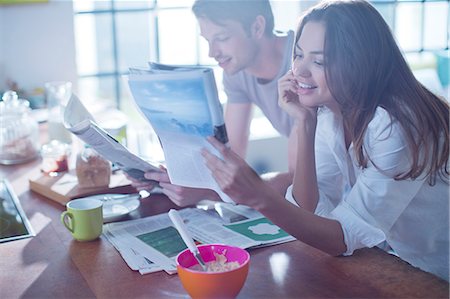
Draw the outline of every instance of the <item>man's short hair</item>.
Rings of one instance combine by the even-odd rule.
[[[274,19],[269,0],[196,0],[191,9],[197,18],[206,18],[219,25],[224,25],[224,21],[231,20],[239,22],[247,33],[250,34],[251,26],[259,14],[264,17],[266,22],[265,29],[265,35],[272,35],[274,27]]]

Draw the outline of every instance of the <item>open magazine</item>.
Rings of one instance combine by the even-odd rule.
[[[273,245],[296,240],[258,212],[245,206],[226,203],[216,203],[212,209],[186,208],[178,211],[194,239],[199,243],[209,244],[216,243],[231,245],[243,248],[252,248]],[[170,274],[176,273],[176,266],[175,257],[182,251],[187,248],[177,230],[173,225],[167,213],[163,213],[155,216],[115,223],[104,224],[103,234],[115,247],[120,253],[130,268],[144,274],[163,270]]]
[[[112,162],[116,166],[126,172],[131,176],[138,179],[144,180],[144,173],[150,171],[161,171],[157,166],[137,156],[131,152],[103,129],[97,125],[94,119],[76,96],[73,93],[64,112],[64,124],[67,129],[95,150],[102,156]]]
[[[171,183],[181,186],[212,189],[219,193],[224,201],[232,201],[220,189],[207,168],[201,155],[201,149],[205,148],[220,157],[219,153],[207,142],[206,137],[214,136],[223,143],[228,142],[223,116],[222,107],[219,101],[213,72],[212,68],[196,67],[181,67],[150,63],[148,68],[143,69],[131,68],[128,83],[135,102],[142,113],[154,129],[160,140],[164,153],[167,170]]]

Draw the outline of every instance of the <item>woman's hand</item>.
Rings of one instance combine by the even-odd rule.
[[[210,169],[213,176],[221,189],[237,203],[246,205],[258,210],[268,202],[266,200],[270,198],[276,192],[262,180],[258,175],[246,162],[230,149],[213,137],[209,137],[208,140],[223,156],[223,160],[203,148],[202,154],[206,161],[206,166]]]
[[[308,121],[316,122],[317,114],[317,107],[307,107],[301,103],[299,94],[298,93],[298,83],[291,69],[287,73],[278,80],[278,92],[279,96],[278,101],[279,106],[284,110],[290,115],[296,119],[301,123]]]

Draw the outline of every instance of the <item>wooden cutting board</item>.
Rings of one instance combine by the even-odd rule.
[[[64,205],[69,201],[73,199],[97,194],[116,193],[126,194],[138,192],[131,185],[130,181],[125,176],[123,173],[119,172],[112,174],[109,186],[102,187],[84,188],[79,187],[77,178],[74,170],[63,173],[53,177],[42,173],[38,173],[29,179],[29,184],[32,191],[42,195],[63,205]]]

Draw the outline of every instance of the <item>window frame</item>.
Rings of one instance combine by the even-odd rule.
[[[416,49],[408,49],[403,51],[405,55],[413,53],[419,53],[419,54],[444,50],[449,50],[450,34],[450,0],[374,0],[370,2],[380,11],[380,7],[390,7],[392,20],[386,20],[392,31],[396,36],[396,18],[398,5],[405,3],[416,3],[420,5],[421,17],[420,47]],[[88,10],[74,11],[74,19],[79,15],[91,14],[92,15],[108,14],[111,16],[113,72],[96,72],[88,74],[78,75],[78,79],[95,78],[112,78],[114,83],[114,102],[117,107],[121,107],[121,99],[122,89],[121,85],[122,77],[128,73],[120,70],[118,47],[117,22],[117,15],[124,13],[134,13],[149,12],[153,14],[153,44],[151,48],[150,59],[160,63],[160,52],[158,18],[161,11],[177,9],[186,9],[187,12],[191,13],[191,3],[184,5],[164,6],[159,3],[162,1],[154,0],[148,7],[138,8],[116,8],[117,0],[107,0],[102,3],[111,5],[109,9]],[[425,4],[435,2],[447,2],[447,42],[445,48],[433,49],[426,49],[424,45]],[[200,36],[198,33],[194,44],[195,50],[194,65],[206,65],[201,63],[200,51]],[[217,69],[218,67],[214,65],[207,65]],[[302,6],[299,1],[299,8]]]

